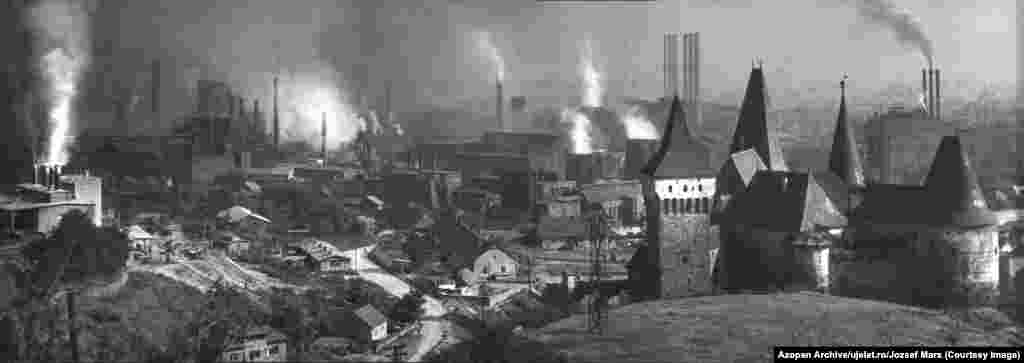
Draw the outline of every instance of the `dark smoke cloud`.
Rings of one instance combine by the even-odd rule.
[[[925,33],[918,19],[906,10],[899,8],[890,0],[843,0],[847,3],[855,7],[860,18],[871,24],[885,27],[892,32],[897,41],[906,46],[914,48],[921,52],[930,68],[933,64],[933,46],[932,42]]]

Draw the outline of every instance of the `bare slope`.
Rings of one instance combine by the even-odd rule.
[[[963,323],[940,312],[874,301],[844,298],[810,293],[768,295],[730,295],[674,300],[666,300],[628,305],[610,312],[605,334],[598,336],[586,333],[586,315],[578,315],[555,323],[540,330],[534,338],[555,350],[565,352],[572,362],[716,362],[761,361],[768,358],[773,345],[980,345],[1015,346],[1020,344],[1012,329]]]

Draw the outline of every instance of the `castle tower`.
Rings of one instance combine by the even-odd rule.
[[[847,111],[845,94],[846,76],[840,84],[841,88],[841,97],[831,151],[829,157],[828,170],[840,178],[848,185],[854,187],[865,187],[864,171],[858,149],[854,132],[847,118]]]
[[[647,248],[640,250],[631,263],[631,274],[634,278],[633,295],[640,299],[669,298],[704,294],[712,292],[713,256],[718,247],[717,230],[711,227],[709,217],[715,185],[714,170],[710,167],[710,149],[694,137],[688,129],[681,101],[677,95],[673,99],[663,136],[657,150],[642,170],[641,182],[643,191],[647,222]]]

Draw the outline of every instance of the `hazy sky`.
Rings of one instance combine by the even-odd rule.
[[[920,83],[921,54],[898,43],[888,28],[863,22],[849,0],[664,0],[626,5],[539,4],[534,0],[177,0],[108,0],[120,13],[104,26],[118,25],[119,47],[141,54],[177,58],[178,66],[212,64],[206,71],[219,74],[252,97],[269,98],[270,75],[278,68],[319,73],[326,72],[350,93],[357,89],[359,64],[369,64],[370,96],[383,96],[385,83],[392,83],[396,108],[415,103],[445,102],[492,93],[493,72],[470,33],[475,30],[490,30],[507,63],[506,94],[571,93],[576,91],[558,89],[578,82],[576,69],[583,37],[592,37],[598,64],[610,79],[634,79],[637,86],[628,91],[642,97],[659,96],[663,87],[659,72],[664,32],[701,32],[704,62],[702,79],[706,96],[741,92],[753,58],[764,58],[770,87],[796,87],[811,82],[837,82],[843,73],[849,74],[854,89],[879,89],[892,82]],[[936,62],[945,80],[976,79],[987,82],[1015,81],[1014,0],[899,0],[898,4],[917,16],[934,45]]]

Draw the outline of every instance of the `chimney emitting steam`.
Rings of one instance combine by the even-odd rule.
[[[326,111],[322,115],[321,149],[321,154],[323,158],[325,166],[327,159],[326,141],[327,135],[327,120]]]

